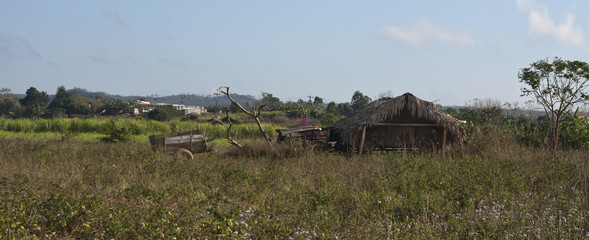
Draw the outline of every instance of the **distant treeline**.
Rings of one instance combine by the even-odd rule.
[[[157,96],[153,95],[147,96],[129,95],[131,96],[114,95],[103,92],[93,92],[80,88],[74,88],[67,91],[70,93],[95,99],[99,97],[106,99],[113,98],[125,101],[136,101],[140,99],[154,103],[184,104],[186,105],[201,106],[230,105],[230,101],[224,96],[189,94],[181,94],[166,96]],[[232,94],[232,97],[241,104],[252,103],[256,101],[255,97],[250,95]]]
[[[206,106],[204,107],[219,105],[228,105],[232,103],[223,95],[218,96],[212,95],[188,94],[180,94],[165,96],[161,96],[151,95],[147,96],[131,95],[127,96],[105,93],[107,92],[95,91],[97,92],[87,90],[82,88],[73,88],[66,91],[69,93],[93,99],[101,98],[107,100],[111,98],[118,99],[124,101],[129,101],[134,102],[141,99],[154,103],[158,103],[181,104],[197,106]],[[251,104],[257,100],[255,96],[238,94],[232,94],[232,97],[242,105]],[[27,95],[14,93],[13,96],[19,99],[23,98]],[[49,99],[52,100],[55,96],[55,94],[49,94]]]

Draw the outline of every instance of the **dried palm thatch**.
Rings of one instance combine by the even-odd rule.
[[[375,124],[387,121],[394,121],[403,114],[410,115],[411,118],[429,122],[445,128],[448,132],[448,137],[449,143],[456,143],[464,141],[466,137],[464,128],[460,125],[458,120],[442,112],[431,102],[420,99],[410,93],[406,93],[398,97],[392,98],[387,97],[381,98],[366,105],[355,112],[352,116],[342,119],[334,125],[334,129],[339,135],[344,142],[350,144],[361,135],[362,128],[365,124],[369,128],[375,126]]]

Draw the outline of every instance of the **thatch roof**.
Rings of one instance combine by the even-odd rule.
[[[340,136],[343,140],[349,143],[355,138],[359,137],[360,132],[363,125],[367,125],[367,127],[371,127],[378,123],[400,116],[402,112],[409,113],[412,118],[423,120],[434,123],[447,129],[450,142],[457,142],[465,140],[465,132],[463,128],[456,119],[442,112],[431,102],[420,99],[410,93],[406,93],[402,95],[394,98],[387,97],[378,99],[364,106],[353,113],[352,116],[342,119],[334,125],[334,129]]]

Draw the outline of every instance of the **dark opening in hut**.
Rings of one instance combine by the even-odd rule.
[[[331,130],[331,139],[339,142],[341,147],[357,149],[359,152],[375,150],[414,149],[438,149],[443,152],[446,146],[462,142],[466,139],[465,132],[458,120],[440,111],[433,103],[420,99],[408,92],[396,98],[382,98],[365,105],[351,116],[336,123]]]

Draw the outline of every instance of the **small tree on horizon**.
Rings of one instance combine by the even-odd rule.
[[[57,90],[55,96],[48,106],[48,109],[56,115],[60,115],[64,113],[66,114],[70,114],[74,113],[74,103],[70,93],[66,90],[64,86],[60,86]]]
[[[353,95],[350,103],[354,111],[365,105],[371,102],[372,100],[369,96],[365,96],[362,92],[358,91],[355,91]]]
[[[559,131],[561,120],[563,115],[571,110],[575,105],[584,103],[589,101],[589,93],[587,88],[589,84],[589,66],[586,62],[563,60],[560,58],[554,58],[550,63],[548,59],[540,60],[530,64],[530,67],[521,69],[518,75],[520,82],[524,83],[528,86],[521,88],[522,96],[533,96],[538,103],[543,107],[546,113],[549,118],[553,148],[557,150],[559,141]]]
[[[25,108],[24,113],[26,117],[37,118],[44,114],[46,108],[49,101],[49,95],[44,91],[39,92],[36,88],[30,87],[26,92],[25,98],[20,99],[21,105]]]
[[[0,91],[0,116],[11,117],[17,117],[20,113],[22,108],[17,98],[14,96],[9,88],[2,88]]]

